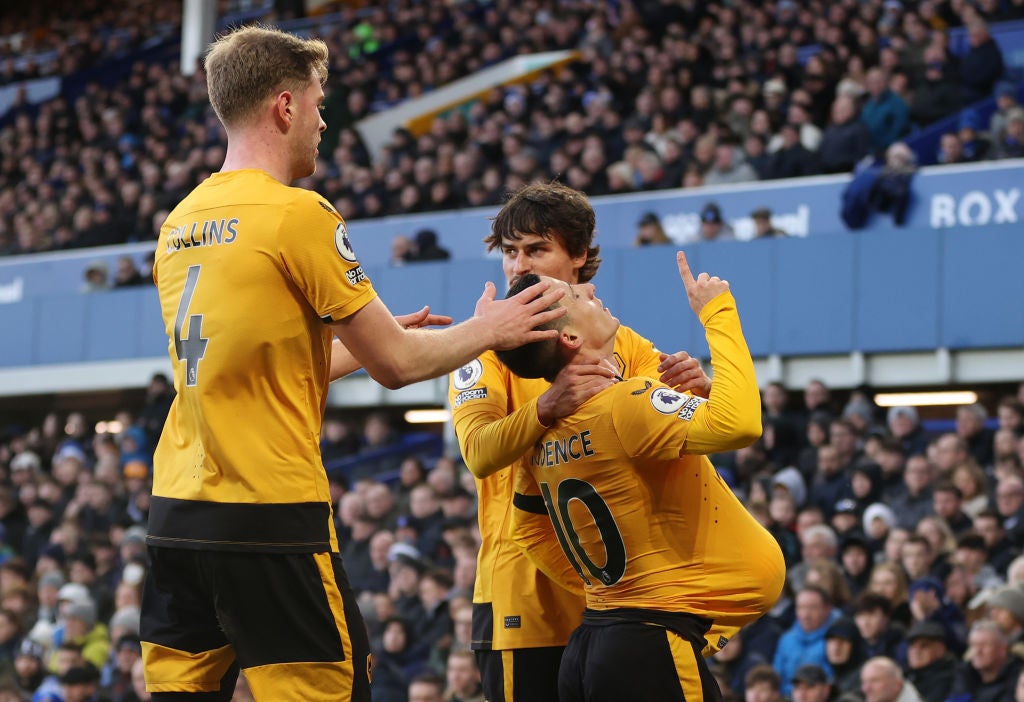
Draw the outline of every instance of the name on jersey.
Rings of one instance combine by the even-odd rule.
[[[171,229],[167,239],[167,252],[172,253],[179,250],[197,247],[230,244],[236,240],[238,233],[239,218],[211,220],[186,224]]]
[[[458,407],[465,402],[477,399],[487,399],[488,393],[486,388],[476,388],[461,392],[454,398],[453,406]]]
[[[532,460],[534,466],[550,467],[587,457],[592,456],[596,453],[591,445],[590,430],[586,430],[577,434],[573,434],[566,438],[557,439],[538,443]]]

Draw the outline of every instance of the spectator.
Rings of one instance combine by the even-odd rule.
[[[1004,70],[1003,57],[998,45],[989,33],[988,24],[980,17],[967,22],[969,50],[960,60],[960,77],[962,88],[963,104],[968,105],[990,96],[997,81],[1003,76]]]
[[[991,157],[990,153],[992,145],[990,139],[980,133],[980,118],[975,110],[971,108],[962,110],[958,126],[958,134],[962,147],[965,159],[970,162],[986,160]]]
[[[744,140],[744,160],[754,171],[757,175],[757,179],[768,179],[772,177],[771,164],[772,166],[772,154],[767,153],[765,137],[761,134],[755,133],[749,133]]]
[[[766,207],[762,207],[754,210],[751,214],[755,229],[755,238],[767,238],[782,237],[786,236],[786,232],[776,227],[772,223],[772,210]]]
[[[884,68],[874,67],[867,72],[866,81],[868,96],[861,109],[861,119],[870,132],[874,149],[881,153],[905,134],[909,125],[909,108],[902,98],[888,88],[889,75]]]
[[[860,636],[865,657],[886,656],[895,658],[904,634],[903,627],[892,622],[892,605],[888,598],[878,593],[865,592],[857,598],[852,608],[852,615]]]
[[[637,224],[637,229],[633,244],[635,246],[641,246],[656,245],[672,243],[672,241],[666,234],[659,218],[657,214],[653,212],[647,212],[640,219]]]
[[[1012,158],[1018,158],[1024,156],[1024,107],[1014,107],[1007,111],[1005,119],[1005,127],[999,135],[993,137],[994,142],[992,156],[997,159]]]
[[[987,561],[1001,578],[1006,578],[1009,564],[1019,555],[1019,551],[1011,544],[1004,526],[1002,517],[995,509],[987,508],[977,514],[974,519],[974,529],[984,540],[988,553]]]
[[[796,591],[802,589],[806,575],[811,563],[820,560],[833,560],[838,552],[838,539],[833,529],[829,525],[820,524],[810,526],[797,533],[801,546],[801,562],[788,570],[787,579]]]
[[[742,151],[734,145],[728,142],[723,142],[716,145],[714,162],[711,168],[705,175],[704,181],[707,186],[736,184],[758,180],[758,173],[748,164],[742,160]]]
[[[923,454],[927,448],[928,438],[928,432],[921,426],[916,408],[908,406],[891,407],[887,414],[887,426],[893,437],[902,443],[907,456]]]
[[[1024,548],[1024,480],[1018,475],[1010,475],[997,481],[996,492],[996,509],[1004,521],[1003,523],[1009,538],[1015,548]]]
[[[813,175],[821,172],[820,152],[814,153],[809,150],[800,142],[798,126],[790,123],[784,123],[780,129],[781,142],[778,150],[771,154],[767,166],[767,178],[772,179],[792,178]]]
[[[772,666],[765,664],[753,667],[748,672],[744,681],[744,702],[782,702],[783,698],[780,675]]]
[[[936,516],[944,520],[955,536],[959,536],[970,530],[973,526],[971,518],[963,512],[963,494],[950,479],[945,478],[938,481],[933,488],[933,510]]]
[[[117,267],[113,281],[113,288],[133,287],[146,284],[148,283],[142,276],[131,257],[127,255],[123,255],[118,258]]]
[[[374,654],[375,663],[371,685],[374,702],[406,702],[411,681],[418,675],[426,670],[426,660],[422,653],[417,657],[413,656],[409,648],[411,637],[409,626],[405,620],[397,617],[383,622],[383,638],[381,646]]]
[[[825,654],[825,633],[832,622],[840,616],[823,590],[814,586],[804,586],[797,594],[796,615],[797,621],[780,637],[773,662],[773,666],[779,673],[782,683],[781,689],[783,696],[789,696],[792,690],[793,677],[797,669],[804,664],[817,664],[831,674],[831,670]]]
[[[433,672],[424,672],[413,678],[409,684],[408,689],[408,702],[444,702],[443,698],[445,687],[445,680]]]
[[[414,254],[405,260],[414,262],[427,261],[446,260],[450,259],[450,252],[439,245],[437,233],[431,229],[424,229],[417,232],[414,238]]]
[[[965,442],[968,453],[980,466],[991,466],[993,461],[993,432],[985,426],[988,416],[987,410],[980,402],[970,405],[958,407],[956,414],[956,433]],[[1024,119],[1024,110],[1022,110],[1022,119]]]
[[[876,593],[885,597],[890,602],[890,617],[892,621],[905,625],[909,624],[911,616],[908,598],[908,587],[907,578],[904,570],[898,563],[891,561],[882,561],[873,567],[866,592]]]
[[[996,590],[986,601],[988,609],[989,618],[997,624],[1005,636],[1012,653],[1017,657],[1022,657],[1020,652],[1024,652],[1024,589],[1016,585],[1010,585]]]
[[[891,499],[890,505],[897,516],[897,524],[903,528],[914,529],[923,518],[933,512],[933,483],[936,470],[924,455],[914,455],[907,460],[904,476],[904,490]]]
[[[700,213],[700,241],[717,241],[732,240],[736,238],[732,227],[723,220],[721,209],[715,202],[708,202],[703,207]]]
[[[80,291],[84,293],[107,291],[111,287],[109,279],[109,271],[106,262],[100,259],[91,262],[84,271],[84,283]]]
[[[870,154],[873,147],[872,135],[866,124],[859,118],[858,109],[852,98],[840,94],[832,104],[830,125],[825,129],[817,156],[823,173],[847,173],[852,171],[854,167],[861,159]]]
[[[391,243],[389,264],[393,266],[400,266],[406,264],[415,257],[415,248],[411,239],[407,235],[400,234],[393,237]]]
[[[95,698],[98,688],[100,677],[99,670],[92,664],[87,662],[83,665],[70,667],[59,679],[62,696],[62,702],[92,702]]]
[[[868,660],[864,665],[861,672],[861,687],[864,697],[864,702],[922,702],[922,698],[912,683],[904,678],[903,673],[894,661],[886,657],[876,657]]]
[[[943,49],[935,44],[925,49],[924,55],[925,65],[923,80],[916,85],[910,107],[910,119],[918,127],[926,126],[956,112],[961,106],[961,92],[958,84],[950,74],[950,69]]]
[[[969,161],[965,152],[958,133],[954,131],[945,133],[940,137],[940,145],[936,160],[940,164],[949,164],[964,163]]]
[[[849,535],[842,540],[839,551],[840,564],[849,590],[852,596],[857,596],[866,588],[870,575],[870,567],[874,558],[874,552],[870,547],[866,539],[859,534],[855,533]]]
[[[992,702],[1010,698],[1013,694],[1022,665],[1022,660],[1010,654],[1007,637],[995,622],[983,620],[972,625],[968,639],[968,652],[965,660],[958,665],[948,700],[970,700],[974,702]]]
[[[990,118],[987,132],[991,140],[998,141],[1006,128],[1007,116],[1009,112],[1020,105],[1019,98],[1019,90],[1016,84],[1010,81],[1000,81],[995,88],[996,109]]]
[[[447,688],[443,702],[485,702],[480,681],[480,674],[474,654],[470,651],[464,650],[453,650],[449,655],[447,661]]]
[[[952,686],[957,661],[947,648],[945,630],[938,622],[924,621],[913,625],[907,633],[907,678],[919,692],[924,702],[945,702]]]
[[[866,657],[863,640],[857,625],[848,617],[841,617],[828,627],[825,635],[826,657],[833,673],[831,687],[839,694],[858,690],[860,686],[859,672]],[[795,684],[794,689],[794,701],[798,689]]]
[[[832,688],[827,673],[819,666],[810,664],[800,667],[795,673],[793,679],[793,689],[792,698],[793,702],[826,702],[831,698]]]

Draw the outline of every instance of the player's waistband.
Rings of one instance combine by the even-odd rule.
[[[689,641],[704,644],[704,636],[712,624],[712,620],[694,614],[641,608],[620,608],[608,610],[595,610],[586,608],[583,615],[583,624],[591,626],[608,626],[625,623],[638,623],[663,627],[675,633]]]
[[[266,504],[213,502],[152,496],[147,543],[154,546],[192,549],[297,553],[306,552],[314,553],[332,550],[332,530],[330,505],[325,502],[275,503]]]

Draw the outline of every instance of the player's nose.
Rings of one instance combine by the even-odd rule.
[[[531,268],[529,259],[522,251],[515,256],[514,265],[516,273],[520,275],[531,272]]]

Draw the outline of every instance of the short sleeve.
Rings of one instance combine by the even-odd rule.
[[[279,233],[279,254],[287,274],[302,293],[321,319],[328,323],[338,321],[358,311],[375,297],[376,293],[357,259],[345,222],[337,212],[317,194],[307,191],[300,191],[289,206]]]

